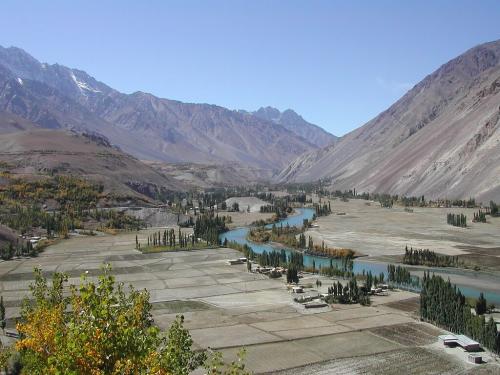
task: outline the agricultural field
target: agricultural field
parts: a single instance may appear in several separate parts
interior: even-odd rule
[[[458,374],[463,375],[491,375],[498,374],[498,366],[488,366],[474,367],[474,365],[463,366],[463,364],[436,350],[418,347],[393,350],[378,354],[374,354],[352,358],[342,358],[302,367],[273,373],[277,375],[293,374],[300,375],[320,375],[337,374],[341,375],[372,374],[396,375],[405,374],[452,375]]]
[[[419,315],[419,306],[420,304],[419,297],[415,297],[404,300],[403,300],[392,302],[387,303],[386,306],[392,308],[406,312],[415,316]]]
[[[414,317],[415,293],[395,291],[386,296],[373,296],[371,306],[349,305],[333,305],[326,308],[308,310],[295,302],[282,279],[270,279],[266,276],[247,272],[245,264],[229,266],[226,261],[240,256],[239,252],[224,248],[144,254],[134,249],[136,233],[140,241],[144,241],[153,230],[143,230],[139,232],[122,232],[116,235],[77,236],[50,246],[36,258],[26,258],[0,262],[0,292],[4,299],[9,320],[8,328],[12,328],[14,318],[18,315],[23,297],[28,295],[34,267],[40,267],[47,276],[56,271],[68,273],[70,283],[78,283],[82,274],[95,279],[104,263],[110,263],[117,280],[141,289],[146,288],[150,293],[155,324],[165,331],[178,314],[182,314],[193,338],[195,348],[211,347],[221,351],[226,359],[232,359],[241,346],[247,349],[246,361],[249,369],[258,373],[264,373],[294,368],[282,373],[308,373],[317,367],[317,373],[331,373],[332,369],[341,373],[394,373],[419,364],[423,374],[432,369],[468,371],[469,367],[452,356],[432,347],[440,331],[425,323],[418,322]],[[306,274],[300,284],[307,286],[306,293],[324,293],[333,280]],[[319,289],[312,288],[318,278],[323,282]],[[428,355],[430,359],[424,363],[421,359]],[[301,365],[317,364],[303,369]],[[489,364],[480,368],[494,366]]]

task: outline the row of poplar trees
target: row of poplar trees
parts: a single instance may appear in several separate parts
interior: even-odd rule
[[[197,239],[195,236],[182,233],[179,227],[179,229],[177,237],[173,228],[172,229],[164,230],[163,233],[160,231],[152,233],[148,236],[147,243],[148,247],[152,246],[154,247],[167,246],[174,247],[177,245],[181,248],[189,247],[189,245],[193,246],[197,241]],[[136,247],[139,247],[138,241],[136,235]]]
[[[454,226],[461,227],[466,227],[467,225],[467,217],[463,214],[458,214],[448,213],[447,216],[447,223]]]
[[[484,315],[485,308],[478,310],[475,316],[471,311],[471,307],[466,304],[465,298],[457,287],[439,276],[424,273],[420,298],[420,310],[421,318],[443,328],[456,333],[464,334],[479,342],[484,346],[494,352],[500,353],[500,335],[492,317],[486,322]],[[487,305],[483,295],[481,297],[484,301],[482,305]]]
[[[197,217],[195,223],[193,230],[194,230],[194,237],[199,238],[203,238],[210,245],[220,245],[219,235],[227,230],[226,223],[226,216],[221,216],[209,214],[204,214]]]
[[[459,266],[459,262],[458,257],[454,256],[450,256],[442,254],[438,254],[428,249],[416,249],[410,248],[409,250],[406,245],[403,261],[404,264],[413,265],[423,265],[431,267],[453,267]]]

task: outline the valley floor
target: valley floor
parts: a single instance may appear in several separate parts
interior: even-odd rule
[[[135,231],[112,236],[76,237],[51,246],[36,258],[0,262],[0,292],[5,301],[8,318],[18,316],[21,299],[28,293],[34,267],[40,267],[46,272],[63,271],[68,274],[72,283],[78,283],[80,275],[88,270],[88,277],[95,277],[103,263],[110,262],[117,280],[138,288],[150,290],[155,324],[166,330],[177,314],[182,313],[197,348],[211,347],[222,351],[226,359],[232,359],[240,346],[246,347],[248,368],[258,373],[286,370],[286,374],[330,373],[355,374],[404,373],[412,363],[419,373],[476,373],[493,373],[500,370],[494,360],[486,356],[488,363],[477,367],[446,351],[436,343],[441,330],[416,320],[418,301],[415,294],[401,291],[392,292],[387,296],[372,297],[372,306],[340,305],[310,311],[295,303],[283,280],[272,280],[263,275],[246,272],[246,265],[228,265],[226,261],[241,255],[230,249],[217,249],[149,254],[142,254],[135,250]],[[332,282],[322,277],[323,285],[320,290],[306,289],[306,293],[325,292]],[[303,285],[314,285],[317,277],[312,275],[300,280]],[[140,231],[139,240],[144,242],[149,231]],[[8,324],[12,328],[12,318]]]
[[[378,202],[356,199],[345,202],[337,199],[331,201],[332,214],[318,219],[317,223],[319,227],[311,229],[308,234],[313,236],[315,242],[323,240],[331,246],[350,248],[371,257],[379,257],[391,255],[402,255],[406,246],[416,248],[426,248],[442,254],[465,256],[489,256],[488,261],[483,262],[493,269],[500,271],[500,217],[494,218],[487,216],[487,223],[472,223],[473,214],[479,209],[451,208],[426,208],[414,207],[412,213],[406,212],[403,207],[382,208]],[[467,228],[455,227],[447,224],[446,217],[447,213],[464,213],[467,217]]]
[[[499,293],[500,271],[500,217],[492,218],[487,215],[487,223],[472,223],[471,218],[478,209],[452,208],[426,208],[414,207],[412,212],[406,212],[404,207],[382,208],[378,202],[355,199],[344,202],[338,199],[331,201],[333,214],[318,218],[316,227],[310,229],[306,234],[312,236],[315,243],[325,242],[330,247],[349,248],[367,256],[359,260],[392,263],[401,262],[406,246],[421,249],[429,249],[437,253],[456,256],[467,266],[467,270],[453,271],[454,275],[449,275],[445,270],[441,270],[444,277],[459,285],[466,285],[490,292]],[[467,216],[467,227],[463,229],[446,224],[446,213],[463,214]],[[422,276],[425,268],[412,266],[412,274]]]

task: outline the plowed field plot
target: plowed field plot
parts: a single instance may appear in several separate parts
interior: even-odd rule
[[[432,344],[437,341],[437,336],[442,333],[440,330],[423,324],[413,323],[404,324],[391,326],[386,326],[378,328],[372,329],[370,331],[375,334],[382,337],[406,346],[419,346]]]
[[[190,311],[194,311],[207,310],[212,308],[211,306],[202,302],[198,301],[187,301],[178,300],[174,301],[169,301],[153,303],[152,306],[153,311],[159,310],[163,313],[184,313]]]
[[[419,297],[414,297],[416,298],[411,298],[404,300],[394,302],[390,302],[384,305],[391,308],[400,310],[405,312],[416,313],[417,313],[419,309],[420,303]]]
[[[358,375],[356,374],[377,375],[381,374],[388,375],[415,374],[435,375],[468,374],[468,367],[462,363],[452,360],[448,357],[423,348],[409,348],[374,355],[329,361],[304,367],[273,373],[281,375],[289,374],[300,375],[327,375],[331,374],[346,375]],[[494,373],[485,367],[484,374]],[[470,374],[476,374],[473,370]]]

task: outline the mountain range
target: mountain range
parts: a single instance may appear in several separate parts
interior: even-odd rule
[[[130,193],[151,196],[162,186],[171,189],[186,189],[193,186],[204,187],[267,181],[283,183],[328,180],[333,188],[440,198],[457,198],[500,199],[500,40],[477,46],[445,64],[418,83],[394,104],[361,127],[339,138],[308,122],[292,110],[281,111],[272,107],[263,107],[253,112],[227,109],[216,105],[187,103],[161,98],[140,91],[130,94],[122,93],[98,81],[83,71],[56,64],[41,63],[20,48],[0,48],[0,128],[2,158],[15,164],[18,172],[66,169],[94,177],[113,168],[115,173],[104,178],[110,186],[117,184]],[[75,157],[68,163],[62,159],[73,149],[91,153],[84,166]],[[23,171],[20,155],[38,149],[38,158],[28,157]],[[97,156],[102,153],[128,162],[110,164]],[[51,137],[59,142],[50,142]]]
[[[324,147],[330,145],[338,139],[337,137],[329,133],[322,128],[316,125],[310,123],[305,120],[301,116],[291,109],[288,109],[282,112],[273,107],[268,106],[260,108],[256,111],[250,113],[262,119],[281,125],[292,132],[314,144],[316,147]]]
[[[476,46],[448,62],[417,84],[395,103],[366,124],[347,134],[329,146],[303,154],[282,171],[277,179],[283,182],[301,182],[328,179],[334,187],[342,190],[356,188],[357,191],[378,192],[416,196],[426,195],[430,198],[462,198],[475,197],[481,200],[500,199],[500,40]]]
[[[140,159],[174,163],[183,162],[210,164],[238,163],[244,166],[272,171],[280,170],[296,157],[318,147],[314,142],[285,127],[283,121],[272,121],[248,112],[234,111],[216,105],[187,103],[161,98],[140,91],[130,94],[124,94],[98,81],[83,71],[56,64],[41,63],[21,49],[13,47],[7,48],[0,47],[0,110],[10,112],[27,119],[45,128],[56,129],[70,129],[76,131],[94,132],[103,136],[126,152]],[[317,132],[317,126],[303,122]]]

